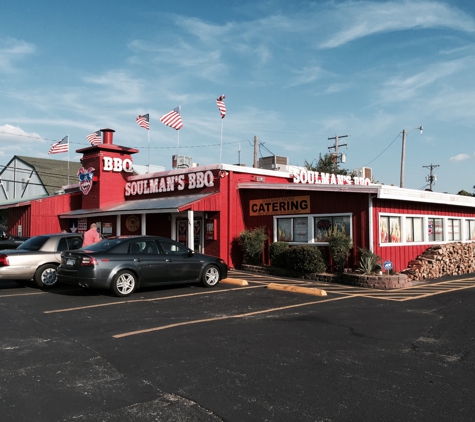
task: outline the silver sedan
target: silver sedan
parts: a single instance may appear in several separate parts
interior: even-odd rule
[[[40,288],[50,288],[57,284],[57,268],[61,260],[61,252],[80,248],[82,245],[83,235],[76,233],[56,233],[35,236],[22,243],[17,249],[0,251],[0,280],[34,280]]]

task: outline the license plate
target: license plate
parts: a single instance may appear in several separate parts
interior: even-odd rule
[[[67,259],[66,264],[68,266],[73,266],[75,262],[75,260],[73,259]]]

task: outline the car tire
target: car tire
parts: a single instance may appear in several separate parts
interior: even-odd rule
[[[212,287],[216,286],[219,282],[221,277],[219,269],[214,265],[208,265],[204,270],[202,276],[202,284],[206,287]]]
[[[37,269],[34,278],[36,283],[40,288],[45,289],[51,288],[57,285],[58,281],[57,280],[57,266],[53,264],[45,264]]]
[[[134,292],[136,288],[137,284],[137,278],[135,274],[131,271],[124,270],[117,273],[113,280],[111,288],[114,294],[119,297],[124,297],[128,296]]]

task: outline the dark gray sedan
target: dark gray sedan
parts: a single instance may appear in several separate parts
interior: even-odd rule
[[[226,278],[228,269],[226,264],[222,259],[207,255],[197,253],[179,243],[167,238],[155,236],[121,236],[111,237],[93,245],[88,246],[76,251],[66,251],[61,254],[61,264],[58,269],[58,282],[76,285],[87,288],[100,288],[111,289],[115,295],[122,297],[132,294],[136,288],[143,286],[156,286],[175,283],[193,283],[200,282],[208,288],[217,285],[221,279]]]

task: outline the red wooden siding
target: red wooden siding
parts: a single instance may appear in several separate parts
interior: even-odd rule
[[[383,262],[389,259],[393,264],[393,269],[399,272],[407,268],[409,262],[414,259],[428,248],[438,243],[436,242],[414,245],[406,244],[394,246],[381,246],[379,239],[379,214],[402,214],[433,216],[452,216],[461,218],[466,217],[475,218],[475,209],[468,207],[463,207],[443,204],[421,203],[406,201],[401,201],[382,199],[373,199],[373,250],[377,255],[381,256]]]

